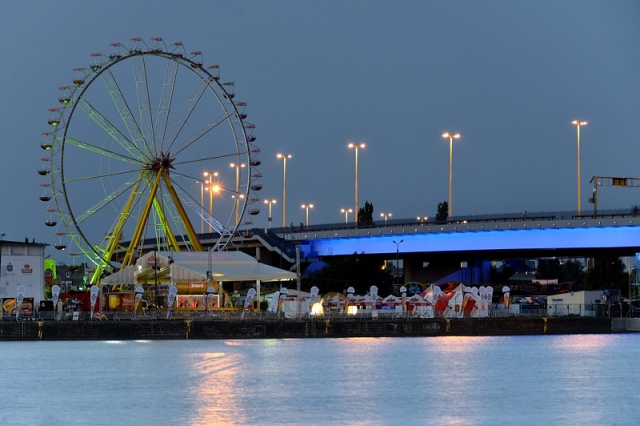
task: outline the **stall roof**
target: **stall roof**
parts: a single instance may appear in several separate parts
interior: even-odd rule
[[[169,260],[173,260],[172,273],[174,282],[183,281],[205,280],[207,271],[211,270],[213,279],[220,282],[243,281],[279,281],[296,279],[295,273],[260,263],[253,257],[243,252],[237,251],[222,252],[149,252],[136,261],[136,264],[128,267],[103,279],[102,284],[136,283],[138,275],[154,265],[153,256],[157,256],[157,266],[161,268],[168,268]]]

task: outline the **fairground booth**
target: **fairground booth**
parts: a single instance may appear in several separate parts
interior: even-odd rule
[[[260,263],[248,254],[238,251],[225,251],[223,252],[150,252],[138,259],[135,264],[102,279],[101,286],[104,299],[104,311],[129,311],[151,309],[163,310],[167,308],[169,297],[169,289],[173,284],[178,290],[173,310],[185,312],[224,309],[234,309],[233,304],[227,292],[233,292],[232,284],[254,282],[259,296],[261,281],[287,281],[296,279],[297,274]],[[135,301],[135,290],[140,287],[144,290],[137,307]],[[206,294],[209,287],[214,289],[214,294]]]

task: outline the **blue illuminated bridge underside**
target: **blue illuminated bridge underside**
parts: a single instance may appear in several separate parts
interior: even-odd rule
[[[326,256],[350,255],[355,253],[376,254],[387,254],[396,253],[398,241],[402,240],[401,253],[430,253],[434,254],[469,253],[504,255],[541,256],[577,256],[602,255],[631,256],[640,251],[640,217],[606,218],[567,220],[527,220],[486,223],[419,224],[378,226],[364,229],[315,230],[279,234],[301,247],[301,255]]]

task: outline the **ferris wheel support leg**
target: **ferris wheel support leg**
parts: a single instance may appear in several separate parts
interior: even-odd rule
[[[162,205],[156,197],[154,203],[154,207],[156,212],[158,216],[169,248],[174,251],[179,251],[179,246],[177,240],[171,227],[167,219]]]
[[[180,217],[186,229],[189,238],[195,251],[203,251],[203,248],[198,238],[195,230],[192,224],[189,219],[187,214],[167,174],[163,172],[163,178],[168,191],[174,203]]]
[[[133,259],[135,247],[137,247],[140,241],[144,229],[147,223],[153,202],[156,196],[162,173],[157,173],[157,174],[147,200],[145,204],[141,216],[140,214],[141,219],[138,223],[135,230],[122,262],[122,266],[130,266]]]

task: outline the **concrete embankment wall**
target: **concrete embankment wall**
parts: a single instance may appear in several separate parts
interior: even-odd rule
[[[640,318],[613,318],[612,326],[614,332],[623,331],[631,331],[635,332],[640,331]]]
[[[0,340],[109,340],[154,339],[244,339],[267,338],[309,338],[443,336],[474,336],[611,333],[626,330],[614,329],[611,318],[495,318],[473,319],[389,319],[367,320],[344,319],[264,320],[259,319],[237,320],[209,320],[131,321],[0,321]]]

